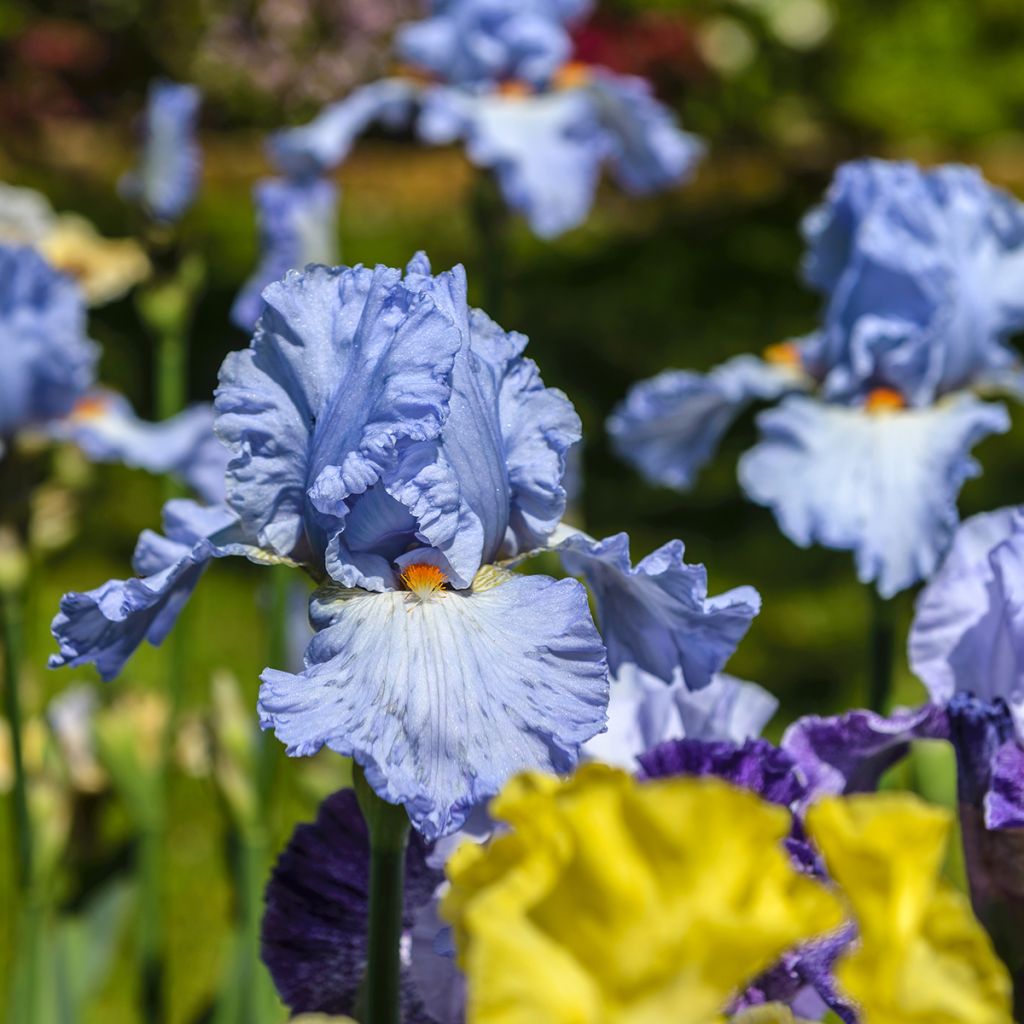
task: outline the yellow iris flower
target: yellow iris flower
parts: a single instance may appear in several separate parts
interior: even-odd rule
[[[840,902],[824,885],[795,871],[781,844],[791,825],[790,813],[716,779],[683,778],[640,783],[626,773],[600,765],[588,765],[567,782],[536,774],[514,778],[492,805],[492,813],[513,827],[484,848],[468,843],[457,850],[447,867],[451,885],[441,911],[454,926],[460,961],[468,980],[467,1020],[472,1024],[715,1024],[732,998],[785,951],[835,928],[843,920]]]
[[[824,856],[830,874],[843,892],[860,931],[861,942],[839,960],[835,971],[838,982],[860,1005],[862,1024],[1012,1024],[1010,979],[964,897],[941,880],[940,874],[951,827],[951,815],[905,793],[825,799],[811,808],[807,816],[807,829]]]

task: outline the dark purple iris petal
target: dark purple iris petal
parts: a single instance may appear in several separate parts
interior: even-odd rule
[[[266,891],[266,906],[262,930],[262,956],[284,1001],[295,1013],[316,1012],[337,1015],[352,1013],[365,965],[365,943],[368,908],[369,846],[367,830],[353,790],[347,789],[334,793],[322,802],[315,822],[298,826],[276,865]],[[425,863],[431,846],[412,831],[406,858],[404,924],[411,930],[414,912],[429,900],[444,875]],[[403,1020],[409,1024],[434,1024],[434,1019],[425,1012],[409,981],[403,987]]]

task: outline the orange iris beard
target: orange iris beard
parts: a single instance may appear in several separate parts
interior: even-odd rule
[[[401,581],[407,589],[421,599],[428,597],[442,590],[448,581],[444,572],[434,565],[421,563],[407,565],[400,577]]]
[[[865,410],[875,413],[898,410],[906,408],[906,402],[901,393],[894,389],[882,387],[872,390],[867,396],[865,402]]]

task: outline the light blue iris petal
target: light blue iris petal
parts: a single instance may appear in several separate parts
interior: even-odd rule
[[[465,291],[462,269],[438,276],[432,286],[406,286],[397,270],[312,267],[269,286],[263,294],[266,305],[250,349],[227,356],[216,396],[217,432],[234,451],[228,472],[228,497],[247,530],[269,549],[287,556],[305,539],[312,549],[302,555],[322,563],[326,540],[341,527],[351,498],[367,490],[397,461],[399,444],[436,438],[447,411],[453,360],[463,340],[458,326],[438,307],[447,286]]]
[[[571,55],[572,41],[563,23],[567,13],[577,17],[581,4],[562,5],[545,0],[451,0],[439,7],[431,17],[401,26],[396,37],[396,49],[403,60],[452,84],[477,84],[514,79],[543,85]]]
[[[485,591],[447,592],[423,603],[409,593],[348,592],[347,600],[325,589],[313,601],[310,618],[319,631],[307,650],[305,671],[300,676],[272,670],[264,672],[259,707],[262,724],[274,730],[293,756],[310,755],[325,745],[363,765],[370,785],[387,801],[404,804],[415,826],[430,839],[459,828],[472,806],[495,793],[516,772],[531,769],[563,773],[574,768],[580,745],[603,727],[608,694],[604,650],[591,621],[583,588],[574,581],[518,576]]]
[[[245,284],[235,301],[231,313],[232,321],[243,330],[250,332],[263,309],[262,291],[269,284],[283,278],[288,270],[299,269],[314,263],[332,266],[338,262],[337,229],[337,187],[329,180],[322,177],[308,180],[266,179],[256,184],[254,196],[259,221],[261,258],[257,269]]]
[[[801,547],[813,544],[854,552],[859,580],[875,583],[885,598],[932,574],[951,539],[958,521],[956,501],[963,482],[981,471],[968,452],[985,436],[1007,430],[1010,423],[1004,406],[984,403],[969,395],[958,395],[934,407],[872,414],[860,408],[825,404],[796,395],[758,416],[763,439],[740,460],[740,481],[750,499],[772,509],[783,533]]]
[[[445,144],[464,139],[470,161],[495,173],[507,205],[525,216],[533,232],[543,238],[552,238],[581,224],[589,213],[610,140],[598,122],[592,97],[584,90],[564,90],[526,97],[510,97],[496,92],[478,93],[437,86],[425,91],[417,131],[425,141],[435,144]]]
[[[300,178],[319,175],[336,167],[344,161],[357,137],[376,121],[397,128],[408,122],[411,118],[418,87],[410,81],[398,78],[385,78],[356,89],[343,100],[328,105],[308,124],[278,132],[271,137],[268,143],[270,157],[281,172],[289,177]]]
[[[144,640],[158,646],[168,634],[211,558],[246,553],[240,545],[218,542],[237,520],[233,513],[223,506],[203,507],[191,501],[175,500],[164,506],[165,537],[148,530],[141,533],[134,557],[134,567],[142,576],[123,581],[113,580],[90,592],[65,594],[51,628],[60,650],[48,660],[51,668],[93,663],[103,678],[109,681],[120,672],[128,658]]]
[[[778,701],[759,686],[722,673],[716,674],[708,686],[698,691],[688,691],[679,672],[670,685],[630,664],[622,666],[611,683],[607,731],[596,736],[583,746],[586,758],[632,770],[636,769],[636,758],[661,743],[673,739],[741,742],[758,736],[777,709]]]
[[[224,499],[224,479],[228,458],[228,451],[213,434],[214,413],[210,404],[197,404],[162,422],[153,423],[140,419],[125,396],[106,390],[99,390],[90,393],[70,416],[53,424],[50,432],[53,436],[76,443],[91,460],[99,462],[117,462],[157,474],[170,474],[187,483],[204,501],[215,503]]]
[[[649,481],[684,491],[692,486],[699,471],[715,453],[722,438],[735,419],[754,401],[774,399],[806,384],[799,372],[791,368],[764,362],[752,356],[744,355],[733,358],[706,374],[677,370],[666,371],[634,386],[608,419],[607,428],[618,455],[635,466]]]
[[[926,404],[945,393],[1013,373],[1020,363],[1005,341],[1024,325],[1024,204],[988,184],[975,169],[951,165],[924,171],[912,164],[869,160],[841,167],[823,205],[808,215],[803,228],[809,245],[804,271],[810,283],[825,292],[827,303],[822,337],[827,340],[815,369],[830,395],[841,397],[877,386],[896,387],[914,404]],[[880,332],[863,324],[870,319],[889,325]]]
[[[195,136],[201,95],[195,86],[162,81],[152,83],[149,91],[143,126],[143,150],[139,169],[122,177],[121,190],[124,195],[140,203],[158,220],[172,221],[178,219],[191,204],[198,186],[201,168],[201,153]]]
[[[689,565],[683,561],[684,546],[680,540],[670,542],[631,566],[628,535],[622,533],[598,542],[579,533],[566,540],[559,549],[566,572],[584,577],[594,597],[612,671],[616,673],[629,662],[669,683],[680,669],[685,683],[691,691],[708,687],[714,675],[722,669],[760,609],[760,595],[751,587],[739,587],[710,599],[707,594],[707,574],[703,565]]]
[[[913,670],[925,684],[934,702],[946,705],[956,693],[969,693],[989,703],[1002,698],[1012,713],[1018,737],[1024,743],[1024,511],[1017,506],[975,516],[960,525],[944,562],[917,599],[915,616],[909,639],[909,656]]]
[[[646,194],[669,188],[683,182],[692,175],[707,149],[698,137],[682,130],[672,112],[654,97],[650,83],[639,77],[618,74],[602,69],[594,69],[592,85],[600,120],[610,140],[609,159],[613,176],[622,188],[633,194]]]
[[[0,243],[35,245],[48,235],[56,223],[56,216],[51,205],[46,197],[32,189],[13,186],[0,182]]]
[[[67,414],[93,384],[98,350],[86,335],[86,313],[79,290],[70,279],[56,271],[32,248],[0,244],[0,442],[24,426],[39,426]]]

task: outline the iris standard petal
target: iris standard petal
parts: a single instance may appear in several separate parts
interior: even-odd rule
[[[98,350],[86,335],[86,315],[81,293],[70,279],[54,270],[33,248],[0,244],[0,442],[23,427],[41,425],[67,414],[93,383]]]
[[[591,71],[589,89],[594,93],[599,119],[609,139],[608,158],[612,174],[622,189],[634,194],[647,194],[679,185],[692,175],[707,149],[699,138],[681,129],[674,114],[655,97],[650,83],[642,78],[596,68]]]
[[[649,481],[680,490],[691,488],[700,470],[714,454],[725,432],[750,404],[759,400],[771,400],[800,387],[804,378],[795,368],[765,362],[747,354],[730,360],[706,374],[671,369],[633,386],[608,419],[607,427],[617,454],[636,468]]]
[[[918,597],[908,645],[910,664],[936,703],[948,703],[956,693],[969,694],[990,702],[1000,698],[1012,712],[1019,740],[1024,741],[1024,509],[1013,507],[971,517],[959,527],[945,560]]]
[[[944,739],[949,737],[949,725],[945,708],[929,704],[916,709],[900,709],[888,717],[866,710],[855,710],[833,717],[807,716],[799,719],[786,730],[781,745],[797,764],[809,784],[809,800],[815,800],[823,796],[874,790],[885,770],[907,753],[911,741],[917,739]]]
[[[783,533],[801,547],[813,544],[854,552],[859,580],[874,583],[885,598],[932,574],[952,538],[958,519],[955,501],[964,482],[981,471],[968,452],[986,435],[1007,431],[1010,422],[1004,407],[963,394],[932,408],[871,413],[859,408],[826,404],[796,395],[758,417],[763,439],[740,460],[740,481],[750,500],[771,508]]]
[[[571,55],[572,41],[564,25],[561,5],[545,0],[448,0],[429,17],[400,27],[396,37],[396,48],[401,59],[449,83],[462,85],[485,84],[511,79],[539,84],[545,83]]]
[[[309,124],[277,132],[269,139],[268,148],[271,159],[281,172],[291,178],[298,179],[319,175],[335,168],[344,161],[357,137],[373,123],[380,121],[390,126],[398,127],[410,120],[418,88],[413,82],[399,78],[385,78],[356,89],[346,99],[327,105]]]
[[[913,164],[866,160],[841,167],[823,205],[809,215],[803,228],[810,247],[804,270],[809,281],[827,294],[824,335],[828,342],[816,371],[833,395],[856,393],[859,385],[896,387],[913,404],[928,404],[943,394],[1007,372],[1021,361],[1005,342],[1024,325],[1024,204],[987,183],[976,169],[952,165],[923,170]],[[890,325],[882,333],[868,326],[873,319]]]
[[[596,736],[584,746],[586,758],[635,771],[637,756],[670,739],[727,740],[739,743],[758,736],[778,707],[778,701],[759,686],[722,673],[716,674],[708,686],[698,691],[687,690],[680,671],[670,685],[630,664],[624,664],[610,684],[607,731]]]
[[[165,221],[177,220],[191,204],[198,186],[201,168],[201,153],[195,136],[201,97],[197,87],[160,80],[150,86],[143,122],[143,148],[138,168],[121,179],[121,190],[124,195],[142,204],[154,218]]]
[[[366,968],[366,925],[369,901],[370,850],[366,826],[353,790],[344,788],[321,802],[315,822],[299,825],[277,861],[266,890],[266,908],[262,922],[261,955],[285,1004],[295,1013],[319,1012],[330,1014],[353,1013]],[[427,904],[444,875],[426,863],[430,848],[419,835],[412,834],[405,855],[403,925],[405,936],[410,934],[416,909]],[[403,961],[402,1020],[414,1024],[433,1024],[435,1018],[426,1012],[415,994],[410,964]]]
[[[253,192],[259,225],[261,258],[258,267],[243,287],[232,307],[231,320],[244,331],[251,331],[263,309],[262,291],[268,285],[283,278],[288,270],[298,270],[314,263],[332,266],[338,263],[337,226],[337,187],[328,178],[314,178],[309,180],[267,179],[258,182]]]
[[[575,581],[516,576],[488,588],[467,592],[449,591],[424,601],[407,592],[368,593],[327,588],[314,599],[310,617],[319,631],[307,650],[305,671],[300,676],[271,670],[264,672],[259,705],[262,726],[273,729],[292,755],[310,755],[325,745],[365,766],[367,780],[385,800],[404,804],[415,826],[430,839],[458,828],[474,804],[494,794],[514,773],[531,768],[564,773],[576,764],[580,745],[603,727],[608,696],[604,650],[591,621],[583,588]]]
[[[464,139],[470,161],[495,173],[507,205],[525,217],[534,233],[543,238],[553,238],[581,224],[587,217],[593,203],[602,163],[608,153],[609,138],[598,122],[593,98],[583,90],[562,90],[527,96],[512,96],[496,92],[475,93],[442,86],[426,89],[416,131],[425,142],[443,145]]]
[[[704,566],[684,563],[684,544],[676,539],[631,566],[628,535],[621,533],[600,541],[576,533],[558,548],[567,573],[584,577],[593,593],[612,671],[617,672],[628,662],[670,683],[679,668],[686,686],[693,691],[706,687],[727,662],[760,609],[760,594],[752,587],[739,587],[712,598],[707,595],[707,574]]]
[[[399,443],[436,438],[447,411],[452,365],[463,340],[457,325],[441,311],[428,286],[407,287],[398,270],[312,267],[269,286],[263,294],[266,305],[250,349],[229,355],[223,365],[215,401],[217,432],[233,451],[227,477],[229,501],[245,527],[265,547],[285,556],[304,546],[303,557],[321,565],[327,539],[341,527],[351,498],[366,491],[397,458]],[[462,270],[458,267],[456,287],[464,289]]]
[[[210,404],[197,404],[162,422],[152,423],[140,419],[125,396],[106,390],[96,390],[79,402],[69,416],[53,425],[51,432],[56,436],[76,443],[90,459],[99,462],[117,462],[157,474],[171,474],[188,484],[204,501],[215,503],[224,499],[224,479],[229,453],[213,434],[214,413]]]
[[[133,562],[141,576],[126,580],[111,580],[93,591],[65,593],[51,628],[60,650],[49,658],[50,668],[93,663],[103,679],[110,680],[119,673],[130,656],[144,640],[158,646],[167,635],[212,558],[248,553],[241,545],[220,540],[237,520],[227,507],[202,507],[191,501],[177,500],[166,503],[164,514],[166,537],[147,530],[140,535]]]

